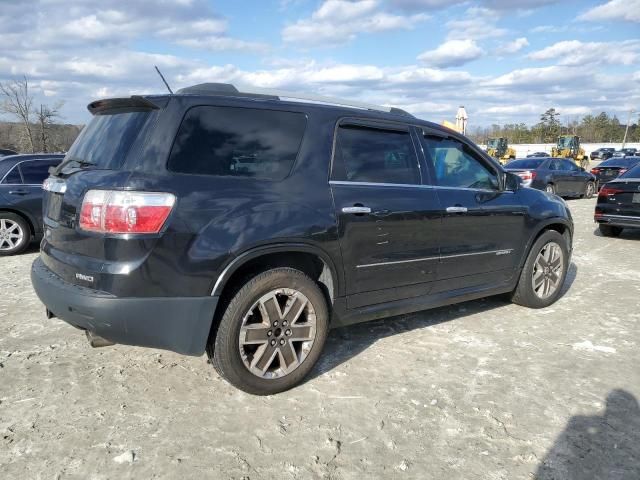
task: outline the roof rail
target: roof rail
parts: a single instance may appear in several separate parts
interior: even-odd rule
[[[317,95],[310,95],[280,90],[259,88],[247,86],[240,89],[231,84],[219,83],[203,83],[178,90],[176,93],[181,94],[210,95],[219,95],[278,100],[288,100],[330,105],[343,106],[373,111],[378,111],[393,114],[414,117],[411,114],[399,108],[382,106],[361,102]]]

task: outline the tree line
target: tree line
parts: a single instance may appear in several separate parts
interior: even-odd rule
[[[540,121],[532,126],[521,123],[517,123],[501,125],[494,124],[489,127],[479,127],[472,132],[470,137],[478,143],[485,143],[488,137],[507,137],[510,143],[516,144],[529,143],[555,143],[559,135],[569,134],[578,135],[583,143],[622,143],[626,128],[615,115],[611,116],[604,111],[597,115],[586,115],[581,118],[573,118],[563,123],[559,120],[560,114],[555,108],[550,108],[540,116]],[[640,142],[640,127],[637,122],[629,125],[626,142]]]
[[[0,82],[0,113],[5,114],[13,121],[0,122],[0,148],[6,148],[23,153],[50,152],[63,152],[67,151],[79,133],[82,128],[74,125],[65,125],[60,123],[61,117],[59,113],[62,103],[51,106],[44,104],[35,104],[34,98],[30,91],[28,79],[24,76],[22,79],[4,82]]]

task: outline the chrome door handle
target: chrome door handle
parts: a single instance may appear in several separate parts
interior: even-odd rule
[[[446,208],[446,212],[449,213],[465,213],[469,210],[465,207],[459,206],[451,206]]]
[[[371,213],[371,208],[363,206],[353,206],[351,207],[343,207],[342,210],[343,213],[352,214],[366,214]]]

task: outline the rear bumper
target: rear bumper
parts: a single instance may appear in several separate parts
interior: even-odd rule
[[[640,228],[640,216],[611,215],[603,214],[594,217],[596,222],[614,226],[632,228]]]
[[[34,261],[31,271],[31,280],[37,295],[51,313],[74,326],[91,332],[115,343],[164,349],[187,355],[199,356],[204,353],[218,297],[174,297],[128,298],[116,297],[110,294],[71,284],[63,280],[46,267],[40,258]]]

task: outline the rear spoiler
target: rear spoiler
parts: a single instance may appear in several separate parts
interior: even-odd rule
[[[92,115],[98,115],[106,113],[112,114],[115,113],[119,113],[138,112],[159,109],[160,107],[147,98],[140,96],[133,96],[126,98],[118,98],[98,100],[90,103],[87,108]]]

